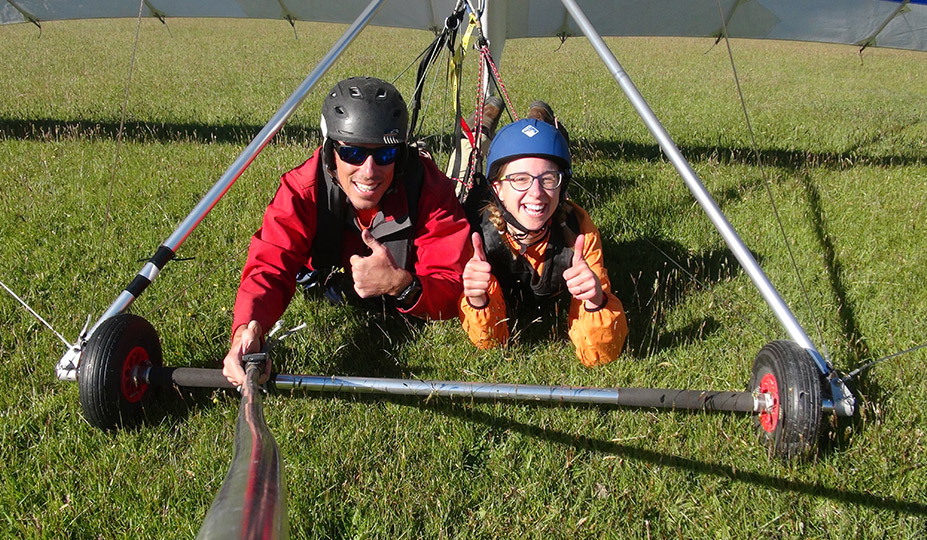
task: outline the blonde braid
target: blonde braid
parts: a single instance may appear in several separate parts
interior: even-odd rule
[[[488,202],[482,211],[488,213],[487,219],[495,226],[501,236],[506,230],[506,224],[501,211],[497,205],[493,202]]]
[[[494,200],[490,199],[481,211],[489,213],[488,219],[496,228],[501,236],[506,232],[506,224],[500,209]],[[495,190],[494,185],[500,181],[502,168],[498,169],[491,179],[487,179],[487,188],[490,190]]]

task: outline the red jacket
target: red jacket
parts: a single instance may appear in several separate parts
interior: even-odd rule
[[[309,160],[282,176],[280,187],[265,212],[261,228],[252,237],[234,308],[233,329],[256,319],[264,330],[270,329],[284,312],[295,291],[295,275],[304,266],[311,267],[311,251],[317,223],[316,199],[318,192],[317,183],[325,181],[320,177],[320,148]],[[453,184],[429,158],[421,157],[424,175],[413,239],[414,268],[405,268],[420,279],[422,292],[415,306],[400,311],[423,318],[442,319],[453,318],[457,313],[457,302],[462,292],[462,270],[469,257],[469,225],[455,194]],[[380,211],[387,222],[407,214],[407,200],[403,184],[398,177],[380,202]],[[368,255],[369,250],[353,227],[345,228],[342,249],[342,266],[350,273],[350,257],[355,254]]]

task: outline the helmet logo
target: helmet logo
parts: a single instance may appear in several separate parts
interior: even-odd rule
[[[397,145],[402,143],[403,141],[399,136],[399,129],[393,129],[383,135],[383,142],[390,145]]]
[[[530,138],[538,134],[539,130],[538,129],[531,125],[527,125],[520,131]]]

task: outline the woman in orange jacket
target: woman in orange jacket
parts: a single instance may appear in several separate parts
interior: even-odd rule
[[[567,330],[581,362],[589,367],[612,362],[620,354],[628,332],[627,321],[622,304],[612,292],[603,260],[600,232],[583,209],[565,197],[571,174],[571,160],[564,130],[553,126],[556,121],[550,108],[542,102],[534,102],[528,118],[511,123],[499,131],[492,140],[487,159],[487,192],[477,216],[472,216],[476,230],[470,234],[474,253],[465,266],[459,314],[464,328],[475,345],[484,349],[507,343],[510,335],[510,323],[519,306],[542,307],[569,298]]]

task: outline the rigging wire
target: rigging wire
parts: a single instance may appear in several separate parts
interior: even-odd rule
[[[433,74],[429,92],[423,108],[423,116],[427,115],[428,112],[433,100],[435,100],[435,95],[439,87],[438,80],[439,70],[435,69]],[[448,87],[447,86],[447,77],[445,77],[445,90],[444,95],[446,95]]]
[[[422,117],[428,116],[427,115],[434,99],[436,90],[438,87],[438,80],[439,70],[434,69],[432,75],[431,82],[428,90],[427,95],[422,104]],[[424,93],[426,83],[426,73],[423,73],[421,79],[417,84],[422,89],[418,92],[420,96]],[[431,66],[436,65],[441,53],[436,53],[430,61]],[[440,49],[444,51],[447,45],[446,40],[441,45]]]
[[[860,373],[869,369],[877,364],[898,356],[912,352],[927,347],[927,342],[901,351],[896,352],[867,363],[853,370],[844,377],[845,380],[850,380],[856,377]]]
[[[105,218],[106,222],[110,222],[111,216],[113,192],[116,179],[116,173],[119,162],[119,154],[123,140],[125,123],[132,78],[136,62],[142,16],[144,8],[145,0],[140,1],[133,47],[125,87],[119,126],[116,137],[116,144],[107,199]],[[103,234],[100,241],[101,243],[97,253],[102,253],[102,247],[107,235]]]
[[[120,122],[116,138],[116,145],[107,200],[105,218],[108,222],[111,216],[113,190],[119,159],[119,152],[123,138],[128,99],[131,85],[132,74],[134,70],[144,4],[144,0],[140,0],[133,50],[126,82]],[[0,280],[0,286],[5,290],[15,299],[31,314],[51,331],[67,347],[73,346],[57,330],[5,284]],[[103,234],[98,252],[102,252],[102,244],[107,235]]]
[[[789,240],[773,197],[771,185],[759,152],[755,134],[751,123],[736,68],[728,33],[727,26],[720,0],[717,1],[724,39],[731,65],[734,79],[748,130],[751,138],[752,149],[761,172],[769,199],[788,252],[790,261],[797,277],[804,299],[811,314],[817,332],[822,354],[829,363],[831,360],[824,341],[821,326],[801,275]],[[887,355],[859,366],[844,377],[847,381],[851,380],[861,373],[887,360],[927,347],[927,342],[910,348]]]
[[[35,311],[23,300],[1,281],[0,282],[0,286],[4,289],[23,306],[30,313],[42,323],[58,337],[63,342],[66,347],[71,347],[71,344],[42,317]]]
[[[145,0],[140,0],[134,39],[130,63],[126,79],[119,126],[116,137],[116,146],[112,168],[105,217],[108,222],[111,218],[113,193],[119,161],[119,153],[124,140],[125,122],[127,114],[129,97],[135,68],[137,63],[137,57],[140,35],[140,28],[144,11]],[[205,280],[213,275],[221,268],[229,266],[234,259],[230,257],[225,259],[225,263],[208,266],[205,261],[200,263],[199,268],[203,271],[198,279],[155,306],[152,312],[162,311],[166,304],[175,299],[184,296],[193,287],[202,284]],[[107,235],[103,234],[101,238],[101,246],[97,251],[102,253],[102,245]],[[175,262],[195,259],[191,258],[173,258]],[[161,21],[168,29],[169,34],[171,29],[160,16]],[[243,254],[247,252],[244,247],[239,253]],[[291,22],[295,34],[295,25]]]
[[[744,116],[747,129],[751,139],[751,146],[765,186],[771,205],[774,214],[789,256],[790,262],[795,272],[805,302],[810,313],[818,335],[818,339],[822,354],[829,363],[830,359],[816,312],[812,304],[793,253],[790,240],[787,234],[775,201],[771,186],[771,182],[767,174],[760,155],[756,138],[752,125],[741,86],[729,38],[727,26],[720,0],[717,1],[724,40],[726,46],[739,99]]]

